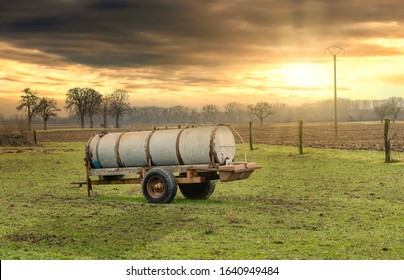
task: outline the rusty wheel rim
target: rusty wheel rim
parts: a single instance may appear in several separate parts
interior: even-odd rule
[[[153,198],[159,198],[163,195],[165,190],[165,186],[164,182],[161,178],[157,176],[154,176],[150,178],[147,183],[147,191],[149,195]]]

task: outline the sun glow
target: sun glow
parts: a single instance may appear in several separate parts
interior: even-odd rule
[[[291,64],[283,68],[280,73],[283,77],[284,82],[289,86],[293,87],[312,88],[317,88],[324,87],[326,80],[326,75],[324,69],[321,69],[320,65],[310,64]]]

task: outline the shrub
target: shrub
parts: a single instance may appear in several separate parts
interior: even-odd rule
[[[32,137],[31,133],[26,126],[20,123],[15,126],[13,126],[9,125],[4,127],[0,127],[0,146],[21,146],[32,145],[33,143]]]

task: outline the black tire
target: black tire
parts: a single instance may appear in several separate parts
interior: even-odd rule
[[[176,195],[177,191],[177,184],[176,179],[172,172],[167,170],[155,167],[149,170],[144,177],[141,184],[144,197],[151,203],[171,203]]]
[[[182,184],[178,185],[181,192],[186,199],[207,199],[211,196],[214,191],[216,186],[216,182],[214,181],[209,181],[201,183]]]

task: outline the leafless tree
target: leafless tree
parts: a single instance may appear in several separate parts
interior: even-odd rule
[[[101,107],[102,99],[102,95],[98,92],[95,90],[91,88],[87,88],[89,89],[86,89],[87,98],[88,98],[87,114],[89,118],[90,122],[90,127],[93,128],[93,116],[99,114]]]
[[[67,104],[66,108],[70,111],[73,116],[78,118],[79,119],[81,124],[81,128],[84,128],[85,121],[85,117],[88,113],[90,105],[90,96],[87,92],[91,89],[85,88],[80,88],[76,87],[67,91],[65,103]]]
[[[403,104],[404,106],[403,99],[400,97],[390,97],[387,101],[389,107],[389,111],[392,116],[393,120],[393,123],[397,120],[400,113],[403,109]]]
[[[48,121],[50,117],[54,117],[57,116],[57,112],[62,110],[57,108],[57,104],[55,99],[46,97],[43,97],[40,101],[38,105],[38,107],[37,114],[43,119],[44,125],[44,130],[47,130],[47,121]]]
[[[153,124],[160,123],[161,117],[163,113],[164,108],[159,107],[155,106],[146,106],[142,107],[133,107],[131,111],[132,115],[132,118],[138,123],[149,123]]]
[[[15,108],[19,111],[23,110],[24,108],[27,112],[27,120],[28,130],[31,130],[31,126],[32,120],[35,114],[37,113],[38,105],[40,98],[38,97],[36,92],[31,90],[30,88],[26,88],[22,91],[25,93],[21,96],[21,100],[19,101],[19,105]]]
[[[116,128],[119,128],[119,120],[123,115],[129,111],[130,107],[129,100],[129,96],[127,92],[123,90],[116,90],[111,94],[110,99],[110,111],[115,120],[115,124]]]
[[[254,105],[248,105],[247,108],[250,114],[256,116],[260,121],[260,126],[262,126],[262,121],[270,115],[273,114],[272,107],[269,103],[265,102],[259,102]]]
[[[201,109],[203,120],[209,122],[215,122],[217,118],[217,116],[219,112],[219,108],[217,105],[211,104],[205,104],[207,105],[203,105]]]
[[[103,127],[107,128],[107,123],[108,117],[110,114],[110,101],[111,95],[109,94],[104,94],[102,97],[100,108],[100,112],[103,119]]]
[[[185,107],[181,105],[179,105],[175,106],[169,107],[166,113],[167,113],[167,121],[169,122],[181,124],[182,123],[186,123],[188,122],[189,112],[189,108]]]
[[[387,100],[373,100],[373,109],[376,114],[379,118],[382,123],[384,119],[389,113],[389,106],[387,102]]]
[[[239,122],[242,120],[241,119],[246,111],[246,106],[240,103],[236,102],[230,102],[224,105],[224,111],[227,116],[228,121],[231,122]]]

